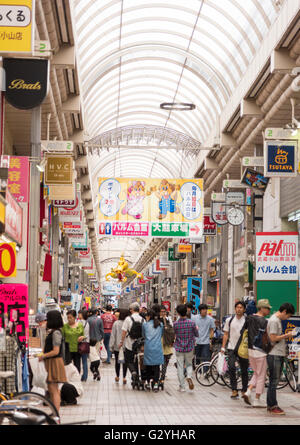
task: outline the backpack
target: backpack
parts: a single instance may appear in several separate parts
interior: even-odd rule
[[[166,324],[164,324],[163,339],[163,345],[166,346],[173,346],[175,339],[175,331],[173,327],[169,322],[166,322]]]
[[[260,350],[268,354],[271,351],[272,347],[266,328],[264,329],[259,328],[257,334],[254,338],[253,345],[253,349],[258,350]]]
[[[142,321],[136,321],[132,316],[130,317],[133,323],[128,333],[128,336],[132,339],[136,340],[142,337]]]

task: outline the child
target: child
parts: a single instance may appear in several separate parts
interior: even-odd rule
[[[90,365],[90,369],[93,374],[93,379],[99,381],[100,381],[101,378],[99,370],[100,362],[100,357],[95,346],[91,346],[90,344],[90,349],[89,358],[91,363]]]

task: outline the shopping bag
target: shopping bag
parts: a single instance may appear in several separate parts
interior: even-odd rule
[[[47,389],[47,377],[48,375],[46,370],[45,367],[44,361],[39,361],[37,357],[34,357],[29,359],[30,364],[33,376],[32,385],[34,387],[42,388],[43,389]]]
[[[120,348],[119,352],[118,361],[119,364],[124,364],[125,362],[124,356],[124,352],[123,348]]]
[[[100,357],[102,361],[106,361],[107,359],[107,352],[103,342],[101,343],[100,352]]]
[[[249,330],[245,329],[242,335],[242,336],[239,347],[238,348],[238,353],[237,351],[238,356],[244,359],[248,359],[248,331]]]
[[[219,353],[217,363],[217,370],[219,375],[224,375],[226,372],[228,368],[225,356],[225,354],[221,353]]]

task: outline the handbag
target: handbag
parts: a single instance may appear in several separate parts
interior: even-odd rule
[[[237,351],[238,356],[244,359],[248,359],[249,358],[248,351],[248,329],[245,329],[243,332],[241,339],[240,344]]]
[[[84,354],[89,354],[90,350],[90,344],[88,342],[84,341],[83,341],[78,344],[78,350],[79,354],[83,355]]]
[[[119,364],[124,364],[125,362],[124,356],[124,352],[123,348],[120,348],[119,352],[118,361]]]
[[[227,372],[228,368],[227,362],[225,356],[225,354],[219,353],[217,363],[217,370],[218,374],[222,376],[223,375]]]

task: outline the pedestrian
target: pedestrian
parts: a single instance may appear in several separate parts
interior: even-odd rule
[[[113,324],[110,340],[109,347],[111,351],[115,356],[115,370],[116,374],[115,381],[119,383],[120,377],[120,371],[121,365],[119,362],[119,354],[120,350],[119,345],[121,341],[122,335],[122,328],[125,318],[131,313],[125,309],[119,309],[119,319]],[[124,386],[127,383],[126,378],[127,370],[127,366],[125,362],[122,364],[123,378],[123,382]]]
[[[109,346],[109,343],[113,325],[117,319],[113,313],[112,312],[112,306],[107,304],[106,309],[106,313],[100,316],[103,322],[104,330],[104,344],[107,354],[107,360],[104,362],[110,365],[111,353]]]
[[[90,330],[89,324],[88,321],[88,314],[87,310],[79,310],[78,313],[79,322],[83,325],[84,331],[84,341],[88,343],[90,342],[89,330]],[[81,381],[86,382],[88,377],[88,360],[89,352],[85,353],[82,353],[81,356],[83,370],[83,374],[81,378]]]
[[[101,378],[99,370],[100,362],[100,358],[99,351],[97,347],[97,343],[93,346],[92,347],[90,343],[90,351],[89,355],[90,365],[90,369],[93,375],[93,380],[101,381],[100,380]]]
[[[147,307],[143,306],[142,306],[140,310],[140,314],[145,320],[146,316],[147,312],[148,312]]]
[[[231,398],[235,399],[238,398],[236,371],[236,361],[238,361],[241,367],[242,385],[242,397],[246,393],[248,386],[248,374],[249,360],[239,357],[237,353],[237,349],[241,336],[241,332],[244,327],[246,319],[245,314],[246,306],[243,301],[236,301],[235,306],[235,315],[227,318],[224,328],[224,334],[222,344],[221,353],[225,353],[225,348],[228,341],[228,364],[230,381],[232,392]]]
[[[67,313],[67,318],[68,322],[63,326],[62,331],[65,341],[69,344],[69,348],[71,359],[76,367],[80,375],[81,369],[81,356],[78,351],[78,343],[84,340],[84,328],[82,324],[78,321],[75,320],[77,315],[75,310],[69,310]]]
[[[56,310],[52,310],[47,313],[47,329],[50,331],[45,340],[45,345],[43,353],[39,358],[39,361],[44,360],[45,366],[47,373],[47,379],[48,391],[50,395],[50,398],[59,413],[61,400],[60,391],[58,385],[67,382],[62,352],[63,336],[61,330],[63,326],[63,320],[60,312]]]
[[[266,404],[262,402],[260,398],[264,390],[267,371],[267,353],[261,340],[263,335],[267,328],[268,322],[265,318],[270,314],[271,307],[268,299],[262,299],[258,301],[257,306],[258,312],[248,315],[245,323],[245,327],[248,331],[248,352],[250,365],[254,373],[249,383],[247,391],[243,396],[245,402],[249,405],[259,408],[266,408]],[[251,393],[253,388],[256,388],[256,396],[252,403]]]
[[[187,312],[187,317],[188,319],[192,319],[193,315],[192,310],[193,312],[194,306],[192,303],[188,302],[187,304],[186,302]]]
[[[146,389],[150,389],[150,381],[152,380],[152,387],[154,392],[159,392],[159,386],[158,386],[160,374],[160,367],[164,362],[163,350],[162,346],[163,324],[159,318],[159,313],[150,310],[146,316],[146,322],[142,326],[142,334],[145,340],[144,343],[144,355],[143,362],[146,367],[146,381],[147,379]]]
[[[283,415],[286,413],[278,406],[276,392],[276,388],[280,378],[286,353],[286,341],[296,335],[292,332],[288,332],[287,334],[283,334],[282,329],[282,322],[290,318],[295,313],[295,309],[293,305],[289,303],[282,304],[277,312],[271,316],[268,322],[267,331],[272,344],[272,348],[267,357],[267,361],[269,372],[269,382],[267,394],[267,411],[276,415]]]
[[[89,357],[91,362],[91,370],[94,376],[94,381],[96,378],[100,380],[99,366],[100,364],[100,355],[101,343],[104,337],[104,331],[103,322],[101,318],[97,316],[97,310],[91,311],[91,316],[88,317],[88,321],[90,329],[90,353]],[[95,363],[99,360],[99,363]],[[94,364],[92,367],[92,362]]]
[[[162,341],[164,360],[161,371],[160,382],[163,386],[166,376],[166,372],[171,358],[173,354],[173,348],[175,337],[175,332],[173,326],[172,320],[168,317],[166,308],[162,304],[160,314],[160,318],[164,326],[164,330],[163,334]]]
[[[210,361],[211,357],[212,340],[214,335],[215,325],[214,319],[207,314],[208,310],[208,306],[205,304],[200,304],[198,308],[199,314],[193,316],[192,320],[194,321],[198,329],[199,335],[196,340],[195,352],[197,365],[205,361]]]
[[[174,346],[176,353],[177,369],[179,384],[179,391],[185,392],[185,382],[184,367],[186,368],[187,378],[186,378],[190,390],[194,389],[194,386],[192,378],[193,367],[192,365],[195,342],[196,337],[198,337],[198,331],[194,322],[187,318],[187,306],[182,304],[176,307],[176,311],[180,318],[174,322],[175,340]]]
[[[131,315],[127,317],[124,321],[122,328],[122,334],[121,341],[119,347],[120,348],[124,346],[124,354],[125,362],[130,372],[131,372],[132,380],[138,380],[138,364],[133,351],[133,344],[137,339],[142,337],[142,326],[144,319],[139,315],[140,307],[138,303],[132,303],[129,308]]]
[[[38,337],[40,338],[41,346],[42,350],[44,348],[46,336],[47,334],[46,330],[47,322],[47,318],[46,314],[42,313],[37,313],[35,317],[35,321],[38,325]]]

